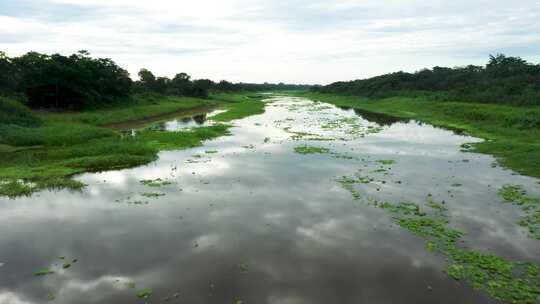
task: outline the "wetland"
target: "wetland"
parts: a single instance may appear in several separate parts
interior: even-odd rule
[[[477,153],[463,147],[484,143],[484,139],[415,120],[325,103],[309,96],[297,97],[285,94],[267,94],[239,103],[213,103],[202,112],[118,125],[125,132],[99,130],[103,141],[116,141],[127,136],[129,144],[151,150],[140,162],[93,171],[61,162],[65,172],[51,174],[81,187],[40,187],[20,181],[26,174],[12,175],[9,188],[29,186],[31,191],[0,197],[0,303],[297,303],[540,303],[540,189],[538,179],[503,167],[493,155]]]

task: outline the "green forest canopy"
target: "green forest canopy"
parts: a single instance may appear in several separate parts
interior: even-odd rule
[[[514,105],[540,105],[540,65],[530,63],[518,57],[510,57],[501,54],[494,56],[490,56],[489,62],[484,66],[469,65],[464,67],[447,68],[443,67],[435,67],[431,69],[424,69],[414,73],[396,72],[366,79],[335,83],[314,89],[323,93],[345,94],[376,98],[381,98],[399,95],[420,96],[425,95],[435,100],[492,103],[500,103]]]
[[[157,77],[150,71],[146,69],[141,69],[138,76],[141,80],[133,81],[127,71],[110,59],[98,58],[92,58],[87,51],[81,51],[68,57],[58,54],[48,55],[35,52],[30,52],[21,56],[10,58],[4,52],[0,52],[0,96],[13,97],[34,108],[64,108],[79,109],[113,103],[122,100],[126,100],[133,93],[151,92],[161,94],[182,96],[207,97],[210,91],[214,90],[228,92],[232,91],[275,90],[288,90],[309,89],[309,86],[302,85],[274,84],[256,84],[232,83],[225,80],[217,83],[207,79],[192,80],[187,73],[179,73],[172,79],[165,77]]]
[[[141,69],[138,74],[139,80],[133,82],[128,72],[110,59],[100,58],[92,58],[87,51],[81,51],[68,57],[58,54],[49,55],[31,52],[18,57],[9,58],[5,53],[0,52],[0,96],[14,97],[32,108],[62,108],[79,109],[114,103],[120,100],[129,100],[130,94],[149,92],[167,95],[200,97],[205,98],[212,91],[230,92],[241,91],[300,90],[312,89],[309,85],[232,83],[224,80],[216,83],[208,79],[193,80],[187,73],[178,73],[172,79],[156,76],[148,69]],[[326,93],[353,95],[374,98],[381,98],[393,96],[426,96],[433,100],[496,103],[515,105],[540,105],[540,66],[528,62],[518,57],[510,57],[501,54],[490,57],[489,62],[484,66],[471,65],[451,68],[441,67],[420,70],[414,73],[400,72],[392,73],[366,79],[335,83],[325,86],[314,86],[314,90]]]

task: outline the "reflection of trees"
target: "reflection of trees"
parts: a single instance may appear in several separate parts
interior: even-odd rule
[[[350,107],[340,106],[339,108],[343,110],[354,110],[355,114],[370,122],[378,123],[381,126],[390,126],[398,122],[408,122],[408,119],[399,118],[386,114],[378,113],[364,110],[360,109],[354,109]]]
[[[199,125],[201,125],[205,123],[207,119],[207,115],[205,114],[199,114],[201,115],[197,115],[193,117],[193,120]]]
[[[406,119],[398,118],[390,115],[372,112],[359,109],[354,109],[355,114],[356,114],[364,119],[368,121],[377,123],[381,126],[390,126],[398,122],[407,122],[408,120]]]

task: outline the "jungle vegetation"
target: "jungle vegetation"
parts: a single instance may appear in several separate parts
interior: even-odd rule
[[[540,64],[533,64],[521,58],[499,54],[490,56],[488,63],[484,66],[471,65],[451,68],[437,66],[431,69],[425,69],[412,73],[402,71],[365,79],[336,82],[326,86],[314,88],[314,90],[321,93],[344,94],[372,98],[382,98],[399,96],[408,97],[428,97],[434,101],[452,101],[505,104],[510,105],[540,105]]]

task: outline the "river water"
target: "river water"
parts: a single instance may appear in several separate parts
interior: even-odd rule
[[[269,98],[265,114],[234,121],[231,135],[207,142],[200,148],[160,153],[159,161],[138,168],[77,176],[89,186],[82,192],[45,191],[31,197],[12,200],[0,199],[0,304],[46,303],[49,297],[55,303],[261,303],[282,304],[325,303],[495,303],[482,292],[455,281],[443,272],[445,259],[426,250],[424,241],[394,224],[387,212],[355,200],[335,179],[363,170],[373,178],[372,182],[355,186],[362,195],[394,202],[424,202],[428,194],[445,201],[450,215],[450,225],[468,233],[464,239],[467,246],[510,259],[540,262],[540,242],[529,238],[523,228],[515,225],[521,210],[509,204],[502,204],[496,190],[506,184],[521,184],[533,194],[538,194],[538,181],[496,166],[494,157],[460,151],[462,144],[481,140],[413,121],[402,121],[383,116],[358,112],[300,98],[275,96]],[[332,153],[296,154],[294,149],[306,145],[329,149]],[[182,130],[182,120],[172,120],[156,126],[165,131]],[[183,121],[191,127],[210,125],[205,116]],[[44,268],[54,270],[54,275],[34,276],[35,272]],[[136,296],[146,288],[153,293],[145,300]],[[384,166],[379,160],[394,160],[395,164]],[[70,268],[63,269],[62,264],[75,259]]]

